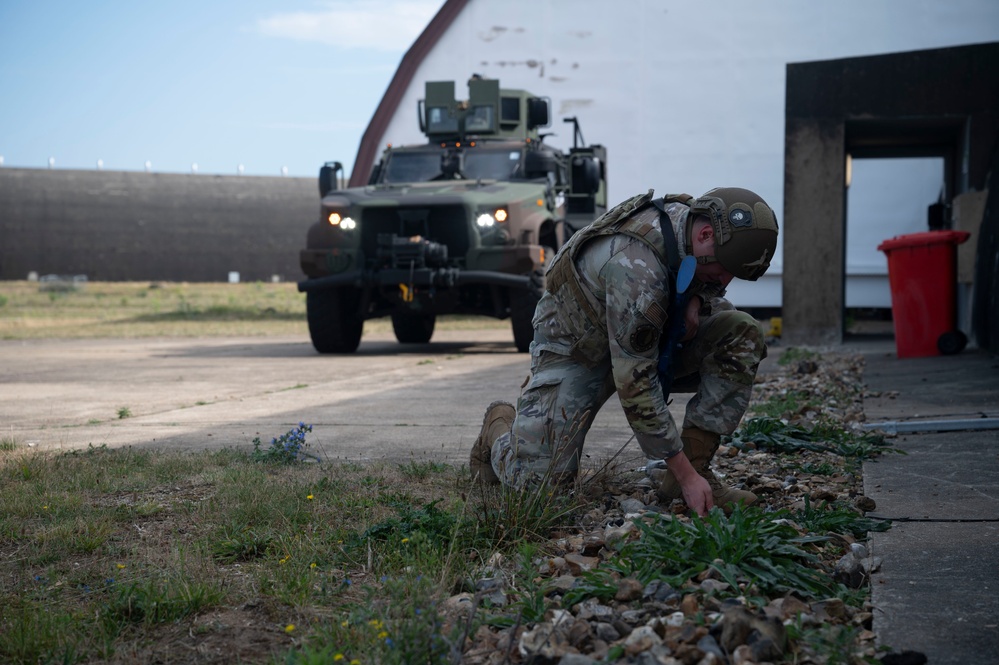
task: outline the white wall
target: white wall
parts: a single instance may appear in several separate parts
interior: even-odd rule
[[[571,145],[572,131],[561,119],[568,115],[578,115],[586,141],[607,145],[610,200],[617,201],[653,186],[660,193],[683,191],[696,195],[715,186],[743,186],[759,192],[783,219],[785,64],[995,41],[999,40],[999,2],[992,0],[777,0],[751,3],[739,0],[471,0],[422,64],[383,138],[383,143],[416,143],[422,140],[416,121],[416,105],[426,80],[456,80],[458,96],[464,98],[464,83],[473,72],[499,79],[502,87],[523,88],[552,99],[555,115],[550,143],[563,148]],[[734,283],[730,290],[733,301],[749,307],[780,304],[781,248],[769,275],[758,283]],[[848,264],[848,275],[862,269]],[[857,254],[848,246],[848,259]]]

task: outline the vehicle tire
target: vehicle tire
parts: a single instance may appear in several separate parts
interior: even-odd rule
[[[967,336],[960,330],[954,330],[945,333],[940,336],[937,341],[937,349],[944,355],[953,355],[961,352],[966,347],[968,340]]]
[[[545,276],[538,270],[532,276],[532,286],[528,289],[510,289],[510,315],[515,345],[519,352],[529,352],[531,343],[534,337],[534,331],[532,321],[539,301],[544,291]]]
[[[353,289],[337,288],[333,289],[308,291],[306,300],[307,316],[310,335],[314,348],[320,353],[329,353],[346,354],[355,352],[359,345],[364,321],[358,314],[358,294]]]
[[[405,344],[423,344],[429,342],[434,331],[436,317],[432,314],[396,313],[391,315],[393,330],[398,342]]]

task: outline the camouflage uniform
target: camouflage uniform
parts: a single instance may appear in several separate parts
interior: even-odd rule
[[[666,332],[671,292],[675,287],[664,248],[659,209],[649,204],[651,193],[624,201],[591,226],[575,234],[557,255],[548,273],[548,287],[534,314],[531,375],[518,401],[512,431],[496,438],[491,449],[492,468],[506,485],[521,486],[548,473],[572,476],[578,469],[584,438],[598,409],[616,391],[641,449],[649,459],[661,459],[683,449],[679,434],[668,408],[657,370],[661,336]],[[704,300],[697,334],[676,357],[672,392],[696,392],[687,407],[683,425],[721,434],[733,432],[747,408],[757,367],[766,352],[762,329],[750,315],[737,311],[723,297],[724,287],[694,281],[689,290]],[[674,202],[665,208],[681,259],[686,253],[688,206]]]

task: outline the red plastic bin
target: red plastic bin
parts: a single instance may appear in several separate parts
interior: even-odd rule
[[[934,356],[944,353],[956,353],[963,349],[968,339],[956,326],[956,246],[968,240],[970,232],[946,230],[924,232],[899,236],[883,241],[877,248],[887,256],[897,354],[899,358]]]

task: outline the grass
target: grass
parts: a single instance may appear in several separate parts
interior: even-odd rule
[[[151,661],[178,636],[192,632],[224,639],[228,629],[207,619],[235,612],[259,634],[250,644],[232,645],[244,662],[313,662],[344,652],[365,662],[446,662],[468,625],[448,621],[438,605],[451,589],[462,587],[493,552],[513,553],[526,542],[547,541],[553,525],[563,524],[575,505],[564,496],[547,493],[548,502],[505,489],[488,494],[472,485],[466,471],[448,465],[428,463],[376,466],[290,463],[288,459],[232,450],[187,454],[96,447],[68,454],[39,453],[10,446],[0,456],[0,662],[81,662],[135,653]],[[514,528],[482,520],[486,516],[496,517],[495,494],[520,494],[526,514],[509,516]],[[507,497],[503,510],[513,511],[519,500]]]
[[[298,292],[295,283],[184,283],[88,282],[74,289],[58,291],[44,290],[38,282],[4,280],[0,285],[0,339],[111,338],[233,336],[307,335],[305,295]],[[509,322],[482,317],[462,316],[444,316],[438,321],[437,328],[443,330],[509,326]],[[365,333],[391,332],[391,322],[386,318],[365,322]]]

